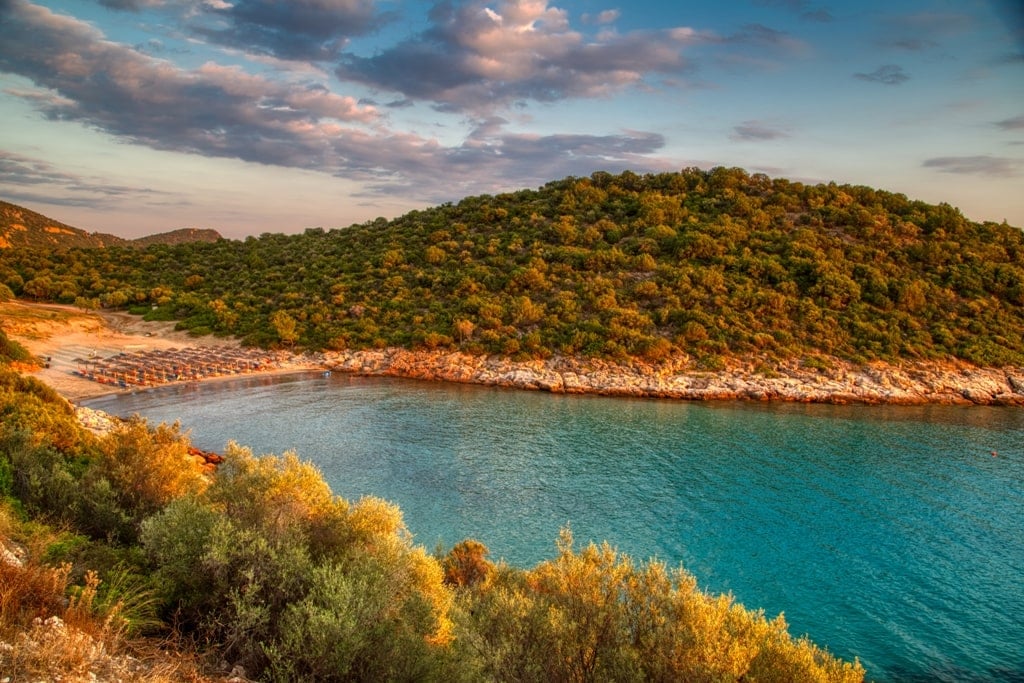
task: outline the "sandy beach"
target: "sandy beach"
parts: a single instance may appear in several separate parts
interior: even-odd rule
[[[123,390],[84,378],[75,373],[81,358],[109,358],[118,354],[189,348],[241,348],[236,339],[211,336],[196,337],[182,331],[174,331],[175,322],[146,322],[140,317],[121,311],[86,312],[71,306],[9,302],[0,303],[0,324],[8,336],[22,344],[37,357],[50,359],[49,366],[28,373],[49,385],[73,403]],[[272,368],[255,371],[263,374],[278,374],[319,369],[321,365],[311,358],[291,355],[283,359]],[[212,377],[201,381],[214,381],[222,378]]]

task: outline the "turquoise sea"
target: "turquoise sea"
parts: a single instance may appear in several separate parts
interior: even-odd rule
[[[525,567],[552,556],[560,527],[571,526],[578,543],[605,540],[637,559],[658,558],[691,571],[705,590],[731,593],[748,608],[763,608],[770,617],[783,611],[794,635],[805,635],[843,658],[859,657],[874,681],[1024,681],[1024,410],[1009,408],[819,406],[786,404],[698,403],[573,396],[334,374],[310,374],[171,387],[93,400],[87,405],[123,416],[138,413],[153,422],[180,420],[198,447],[220,451],[232,439],[262,454],[292,450],[317,464],[337,494],[353,499],[372,494],[398,503],[417,542],[432,550],[471,536],[487,544],[494,557]]]

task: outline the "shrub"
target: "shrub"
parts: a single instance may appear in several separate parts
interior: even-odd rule
[[[123,508],[140,521],[144,517],[155,512],[175,498],[200,492],[206,487],[207,481],[203,474],[203,464],[189,454],[190,443],[177,424],[171,425],[162,424],[151,430],[143,419],[136,416],[114,428],[99,441],[98,473],[110,481]]]
[[[26,363],[33,361],[33,356],[26,348],[16,341],[9,338],[4,331],[0,328],[0,364],[5,364],[11,362],[21,362]],[[3,301],[3,292],[0,290],[0,301]],[[1,284],[0,287],[5,287]]]
[[[445,556],[441,561],[441,565],[444,572],[444,581],[447,585],[455,587],[473,587],[487,580],[494,568],[493,564],[487,560],[489,551],[486,545],[471,539],[458,542]]]
[[[250,451],[231,443],[210,487],[203,492],[175,500],[143,523],[141,537],[164,589],[167,613],[221,647],[221,654],[257,675],[268,675],[278,680],[420,680],[432,678],[451,636],[450,599],[438,562],[413,544],[397,507],[371,497],[352,505],[333,495],[316,468],[293,455],[254,457]]]
[[[459,615],[461,638],[455,641],[465,659],[474,662],[481,677],[496,680],[540,681],[551,680],[644,680],[861,681],[865,673],[860,665],[842,662],[804,640],[790,638],[783,618],[767,621],[762,612],[749,612],[726,596],[710,596],[698,590],[694,578],[681,570],[671,573],[658,561],[637,566],[606,544],[574,551],[571,534],[563,531],[557,558],[524,572],[504,569],[478,591],[464,594]]]

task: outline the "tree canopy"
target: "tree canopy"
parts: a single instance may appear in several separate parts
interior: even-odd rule
[[[405,215],[332,230],[310,229],[298,235],[266,234],[241,241],[77,250],[59,256],[21,248],[0,253],[0,282],[22,297],[99,306],[127,307],[150,318],[172,320],[197,334],[237,335],[249,344],[324,349],[384,347],[444,348],[517,357],[546,357],[554,354],[656,360],[682,354],[712,365],[725,357],[758,355],[772,360],[827,354],[854,361],[957,358],[984,365],[1024,364],[1024,233],[1005,224],[971,222],[949,204],[932,205],[869,187],[829,184],[809,185],[728,168],[645,175],[600,173],[554,181],[536,190],[473,197]]]

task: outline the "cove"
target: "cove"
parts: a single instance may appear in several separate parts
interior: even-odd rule
[[[88,405],[123,417],[137,413],[154,422],[180,420],[200,449],[222,450],[229,439],[251,447],[257,454],[293,451],[317,464],[336,493],[350,499],[372,494],[398,503],[418,544],[447,547],[468,536],[485,542],[495,558],[525,567],[552,556],[559,528],[569,525],[579,543],[604,540],[638,560],[654,557],[692,572],[706,591],[733,593],[739,602],[773,616],[783,611],[794,635],[805,635],[843,658],[859,657],[872,680],[1021,681],[1024,671],[1024,410],[1003,408],[830,406],[793,404],[699,403],[563,395],[335,374],[262,377],[164,388],[91,400]]]

